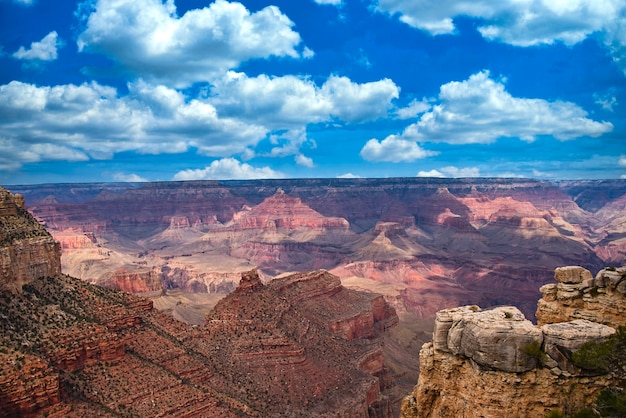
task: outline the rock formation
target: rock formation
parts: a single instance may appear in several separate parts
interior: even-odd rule
[[[550,281],[555,267],[576,263],[595,271],[608,263],[620,265],[626,261],[622,215],[626,190],[625,181],[551,182],[503,179],[305,179],[287,180],[171,182],[136,184],[101,184],[17,186],[12,189],[25,195],[30,209],[64,246],[63,271],[98,284],[134,291],[157,288],[151,280],[161,280],[161,288],[226,294],[237,286],[239,273],[255,267],[265,274],[276,275],[287,272],[326,269],[345,278],[361,279],[358,286],[363,289],[394,289],[393,302],[401,315],[431,318],[438,310],[464,304],[496,305],[515,304],[528,318],[533,318],[539,287]],[[117,271],[125,271],[123,280],[111,279]],[[142,283],[133,286],[127,279],[133,277]],[[146,281],[146,271],[154,275]]]
[[[6,290],[19,291],[23,285],[38,277],[59,275],[61,271],[61,264],[60,260],[61,252],[60,246],[45,229],[41,228],[38,223],[26,210],[24,206],[24,198],[20,195],[14,195],[0,187],[0,291]]]
[[[43,259],[58,261],[54,269],[27,268],[33,260],[16,257],[6,259],[0,301],[0,412],[7,417],[47,415],[53,417],[104,416],[175,416],[194,417],[255,416],[303,416],[392,417],[392,400],[388,394],[394,383],[385,365],[382,347],[382,334],[399,321],[396,313],[381,296],[345,289],[337,277],[323,271],[289,275],[265,285],[255,270],[244,273],[238,288],[219,302],[202,325],[189,326],[155,310],[151,300],[119,291],[99,287],[78,279],[58,274],[59,246],[53,243],[39,249]],[[0,214],[4,247],[7,252],[29,239],[50,240],[43,227],[21,208],[19,199],[7,193]]]
[[[626,322],[625,295],[618,290],[626,268],[601,270],[594,279],[589,270],[579,267],[556,268],[555,278],[558,283],[544,286],[537,310],[538,327],[527,321],[517,308],[510,306],[499,307],[483,311],[476,305],[444,310],[437,313],[432,342],[425,344],[420,352],[420,378],[412,393],[403,402],[401,417],[449,417],[453,416],[476,417],[541,417],[553,410],[564,411],[569,414],[589,406],[603,389],[617,385],[620,380],[618,376],[604,372],[593,372],[577,367],[572,360],[572,354],[589,341],[603,342],[616,332],[616,328]]]
[[[626,307],[624,303],[626,296],[626,267],[617,268],[613,267],[605,268],[599,271],[594,278],[588,270],[580,267],[564,267],[556,269],[555,274],[556,284],[552,283],[545,285],[540,289],[543,296],[538,303],[536,316],[539,324],[546,324],[563,322],[573,319],[583,319],[612,326],[626,325]]]

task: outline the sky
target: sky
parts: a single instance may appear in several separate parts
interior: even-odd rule
[[[546,180],[626,178],[626,0],[217,0],[0,0],[0,184],[278,178],[461,177],[522,177]]]

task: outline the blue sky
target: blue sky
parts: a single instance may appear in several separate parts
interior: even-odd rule
[[[526,177],[542,179],[626,178],[626,0],[301,0],[251,1],[165,0],[0,0],[0,184],[59,182],[319,177],[474,177]]]

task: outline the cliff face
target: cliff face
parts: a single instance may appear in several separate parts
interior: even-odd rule
[[[618,268],[606,268],[598,272],[594,278],[588,270],[575,267],[557,268],[555,278],[558,283],[545,285],[540,289],[543,295],[538,303],[536,316],[539,324],[544,324],[564,322],[573,319],[583,319],[612,326],[626,325],[626,307],[624,303],[626,298],[626,267]]]
[[[413,393],[403,401],[402,417],[494,417],[498,416],[517,417],[542,416],[555,409],[571,413],[589,406],[603,389],[618,384],[619,379],[611,374],[591,373],[575,366],[570,355],[588,341],[602,342],[615,333],[615,328],[626,323],[625,298],[617,289],[626,269],[602,270],[594,279],[589,271],[580,267],[556,268],[555,277],[559,284],[545,286],[542,290],[544,297],[539,303],[537,314],[540,326],[532,325],[515,307],[507,306],[484,311],[474,305],[437,312],[432,342],[424,345],[420,353],[420,377]],[[582,298],[595,298],[589,302]]]
[[[102,184],[25,186],[13,188],[26,196],[30,209],[64,245],[63,271],[96,283],[132,291],[156,287],[143,276],[146,270],[156,271],[164,289],[177,288],[200,292],[231,291],[237,284],[237,274],[255,267],[269,276],[294,271],[325,269],[344,277],[359,279],[360,289],[398,289],[391,296],[400,314],[431,318],[437,310],[463,304],[497,305],[516,304],[528,318],[533,317],[540,286],[550,281],[554,267],[576,263],[595,270],[607,265],[625,263],[623,214],[625,181],[551,182],[495,179],[405,179],[318,179],[151,183],[139,185]],[[127,280],[111,280],[116,271],[138,271],[136,287]],[[594,205],[589,199],[594,195],[603,197]],[[227,284],[223,274],[233,273]]]
[[[22,285],[40,277],[60,275],[61,269],[61,247],[53,239],[25,209],[23,196],[15,195],[0,187],[0,290],[17,292],[21,290]]]

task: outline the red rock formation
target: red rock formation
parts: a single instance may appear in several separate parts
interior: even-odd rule
[[[285,277],[264,285],[255,270],[243,275],[239,288],[220,302],[201,327],[186,325],[154,310],[150,300],[103,288],[64,275],[36,277],[23,284],[21,293],[11,294],[0,291],[0,406],[4,415],[95,416],[121,415],[144,416],[273,416],[278,415],[357,416],[390,417],[393,410],[387,392],[393,386],[381,352],[381,332],[398,322],[394,310],[386,305],[382,297],[348,290],[342,287],[338,278],[322,271]],[[6,230],[15,231],[15,216],[9,213],[0,218]],[[34,222],[26,236],[41,235],[42,226]]]
[[[61,266],[60,257],[61,253],[60,246],[37,222],[24,208],[24,199],[18,195],[14,195],[0,187],[0,289],[19,291],[22,285],[40,277],[59,275]]]

